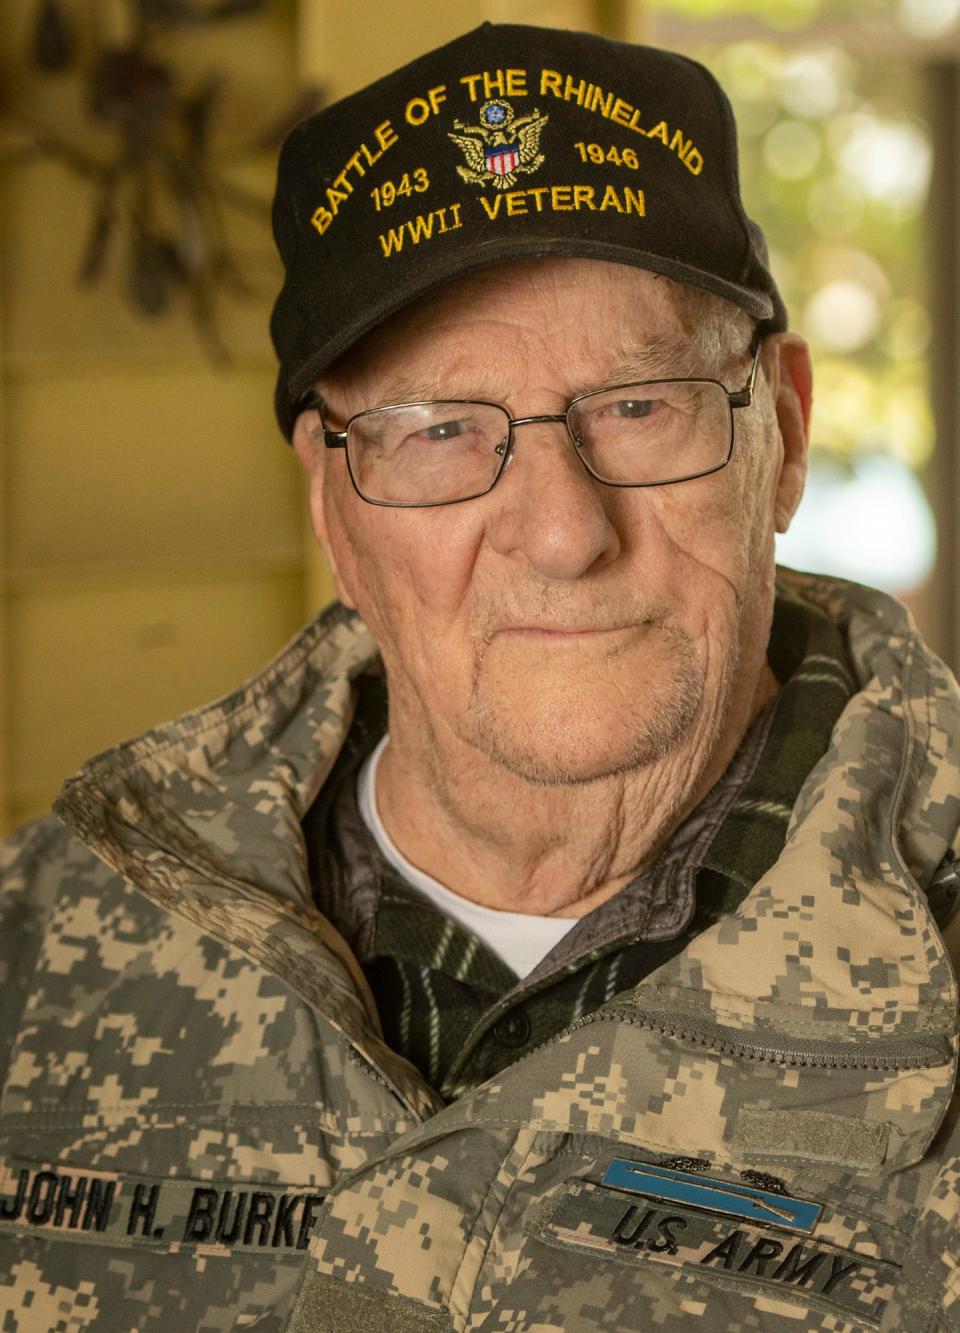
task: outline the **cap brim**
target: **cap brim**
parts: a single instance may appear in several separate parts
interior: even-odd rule
[[[698,287],[730,301],[759,321],[774,321],[775,328],[781,317],[768,293],[731,283],[687,264],[630,247],[588,239],[568,239],[552,242],[539,236],[484,243],[466,254],[461,246],[445,263],[434,260],[421,278],[392,286],[381,301],[365,308],[363,316],[343,326],[287,377],[287,390],[292,407],[322,373],[341,355],[385,320],[415,300],[434,291],[452,279],[496,264],[518,259],[567,257],[603,260],[641,269]]]

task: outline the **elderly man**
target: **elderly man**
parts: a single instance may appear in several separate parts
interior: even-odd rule
[[[530,1330],[959,1329],[957,1148],[952,1121],[958,1001],[949,954],[960,811],[958,690],[896,604],[874,591],[775,570],[773,540],[795,513],[805,475],[811,372],[739,199],[733,118],[711,76],[683,58],[578,34],[486,25],[302,124],[283,152],[274,221],[287,279],[275,311],[279,418],[309,477],[313,522],[340,599],[237,694],[95,760],[66,787],[53,821],[26,830],[5,852],[8,962],[3,1123],[4,1329]]]

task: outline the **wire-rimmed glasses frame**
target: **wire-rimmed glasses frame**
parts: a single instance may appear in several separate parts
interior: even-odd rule
[[[753,358],[748,378],[741,389],[732,391],[716,378],[681,376],[628,382],[582,393],[570,400],[562,414],[535,414],[513,419],[503,405],[485,400],[434,399],[385,405],[363,410],[350,417],[342,430],[329,430],[323,420],[324,402],[314,392],[305,398],[301,409],[315,408],[320,410],[324,447],[344,450],[350,480],[358,496],[367,503],[392,508],[428,508],[460,503],[487,495],[497,483],[512,453],[515,429],[528,424],[543,423],[563,423],[576,453],[586,472],[595,480],[606,486],[635,489],[676,484],[710,475],[726,467],[732,456],[734,441],[734,412],[752,405],[762,342],[758,339],[752,348]],[[728,426],[726,452],[709,466],[670,477],[637,481],[611,479],[595,469],[584,453],[585,443],[577,434],[574,424],[578,410],[585,403],[619,391],[681,385],[721,390],[726,400]],[[496,461],[491,477],[483,486],[461,495],[435,500],[402,500],[385,498],[368,493],[360,483],[354,452],[357,423],[374,421],[404,410],[426,409],[433,406],[493,409],[503,417],[504,435],[494,449]]]

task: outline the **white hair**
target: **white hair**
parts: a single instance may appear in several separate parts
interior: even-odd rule
[[[700,356],[709,365],[719,367],[735,356],[744,355],[752,346],[756,324],[748,313],[728,300],[701,288],[684,283],[671,282],[675,297],[677,310],[684,330]]]

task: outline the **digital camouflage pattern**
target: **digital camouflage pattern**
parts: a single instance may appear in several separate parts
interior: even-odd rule
[[[956,844],[960,810],[960,720],[956,682],[920,645],[903,612],[881,595],[792,574],[789,587],[823,606],[844,626],[860,687],[796,802],[783,854],[737,909],[640,984],[440,1114],[343,1182],[329,1199],[310,1253],[317,1267],[304,1283],[294,1327],[306,1331],[368,1327],[489,1331],[713,1328],[728,1330],[958,1329],[957,1160],[960,1150],[950,1106],[956,1071],[957,991],[950,963],[925,901],[925,887]],[[634,1161],[695,1163],[715,1185],[742,1182],[744,1172],[761,1172],[790,1194],[822,1205],[821,1219],[796,1253],[781,1225],[752,1231],[722,1208],[713,1234],[704,1233],[703,1213],[603,1185],[611,1149]],[[630,1207],[655,1213],[627,1245],[615,1235]]]
[[[440,1103],[411,1067],[383,1046],[362,974],[343,943],[312,906],[298,821],[315,796],[350,722],[350,674],[374,655],[369,635],[356,618],[338,608],[302,634],[260,677],[217,704],[94,760],[65,790],[58,810],[73,832],[50,818],[8,841],[2,852],[0,1059],[0,1327],[7,1333],[45,1333],[49,1330],[216,1330],[285,1328],[319,1201],[335,1178],[428,1117]]]
[[[860,686],[796,804],[783,854],[734,912],[639,984],[445,1110],[414,1069],[384,1045],[360,968],[312,904],[300,822],[327,776],[351,721],[351,679],[372,664],[375,649],[358,618],[334,607],[237,694],[94,760],[65,789],[57,813],[13,838],[2,851],[0,1059],[0,1328],[6,1333],[154,1330],[537,1330],[924,1330],[960,1329],[960,1140],[955,1127],[956,982],[924,893],[959,837],[958,687],[889,599],[839,582],[789,574],[784,586],[828,610],[845,632]],[[613,1162],[667,1164],[680,1181],[707,1180],[719,1203],[712,1210],[610,1184]],[[729,1212],[751,1188],[787,1200],[772,1224]],[[822,1207],[811,1231],[791,1230],[789,1199]]]

